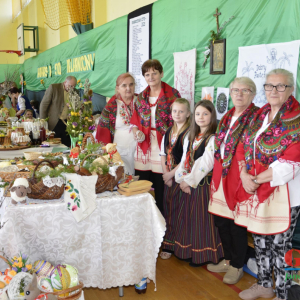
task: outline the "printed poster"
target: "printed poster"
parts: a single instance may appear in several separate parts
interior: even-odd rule
[[[274,69],[279,68],[286,69],[294,74],[295,84],[294,96],[296,93],[296,88],[297,70],[299,54],[300,39],[292,42],[257,45],[245,47],[239,47],[239,56],[237,72],[237,77],[246,76],[251,78],[256,84],[257,93],[253,102],[259,107],[261,107],[267,103],[263,86],[265,79],[267,73]]]
[[[229,100],[229,88],[225,88],[219,87],[217,89],[217,94],[216,98],[215,105],[217,116],[217,120],[221,120],[222,117],[226,114],[228,110]]]
[[[214,102],[214,86],[210,87],[203,87],[202,90],[202,95],[201,100],[209,100],[213,102]]]

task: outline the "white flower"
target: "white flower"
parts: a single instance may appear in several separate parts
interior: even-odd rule
[[[206,57],[209,53],[210,55],[210,49],[207,50],[203,52]]]

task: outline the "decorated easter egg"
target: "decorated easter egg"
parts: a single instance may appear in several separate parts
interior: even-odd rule
[[[52,264],[46,261],[42,260],[39,260],[35,262],[32,269],[39,277],[45,276],[50,277],[50,275],[52,271],[54,268]]]
[[[70,285],[71,280],[70,275],[66,268],[66,266],[62,265],[57,265],[52,272],[51,277],[51,281],[54,291],[59,291],[67,289]]]
[[[41,291],[46,292],[53,292],[53,288],[52,286],[51,279],[48,277],[42,276],[44,277],[38,277],[38,287]]]
[[[79,283],[78,274],[78,270],[74,267],[70,265],[66,264],[63,265],[65,265],[67,270],[69,273],[71,282],[70,283],[69,287],[73,287],[78,285]]]

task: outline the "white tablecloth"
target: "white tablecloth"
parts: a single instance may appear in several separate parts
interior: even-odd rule
[[[113,196],[97,199],[97,209],[86,219],[78,224],[66,207],[66,203],[36,204],[9,206],[10,199],[6,197],[6,208],[2,220],[3,226],[0,230],[0,244],[7,256],[11,257],[21,252],[29,255],[31,262],[42,259],[50,262],[55,265],[65,263],[75,266],[79,272],[80,279],[86,287],[97,287],[102,289],[138,283],[144,276],[156,282],[156,262],[159,250],[165,231],[165,220],[158,209],[152,196],[148,193],[128,197],[121,196]],[[0,267],[2,271],[6,268],[5,263],[1,261]]]

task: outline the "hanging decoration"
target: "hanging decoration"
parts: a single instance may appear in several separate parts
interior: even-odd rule
[[[203,52],[205,57],[203,64],[202,65],[204,69],[205,67],[205,66],[209,57],[210,57],[210,47],[211,43],[213,43],[217,40],[223,39],[222,38],[222,33],[223,33],[226,26],[234,17],[235,16],[232,16],[219,27],[219,17],[221,14],[218,10],[218,8],[216,8],[216,14],[212,15],[216,18],[217,30],[218,31],[211,30],[211,34],[208,44],[205,48],[206,50]]]

